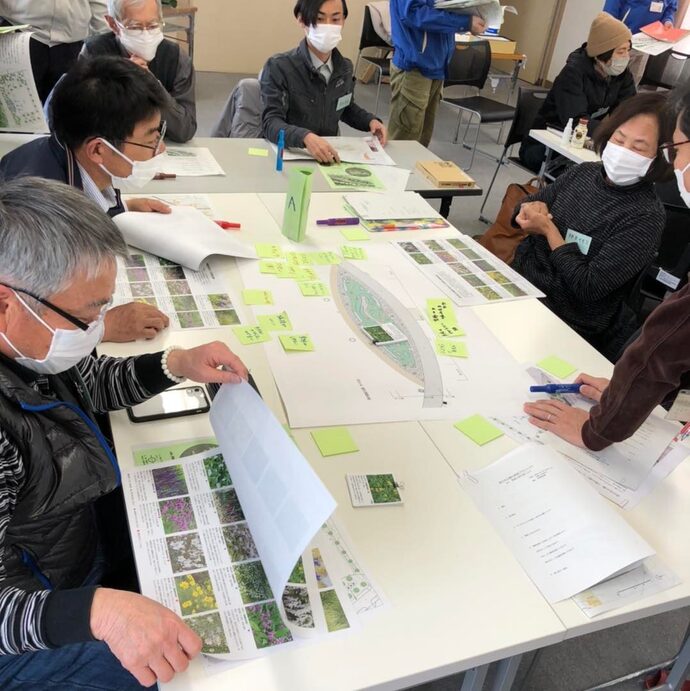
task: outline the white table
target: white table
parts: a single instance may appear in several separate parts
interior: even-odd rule
[[[537,130],[533,129],[528,133],[532,138],[546,146],[547,150],[547,154],[538,175],[539,179],[543,180],[548,174],[549,169],[554,153],[561,155],[577,164],[589,162],[600,162],[601,160],[597,153],[584,148],[578,149],[569,145],[561,143],[561,136],[554,133],[548,130]]]

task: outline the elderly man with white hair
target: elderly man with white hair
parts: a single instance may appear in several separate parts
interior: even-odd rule
[[[126,243],[111,219],[78,191],[56,181],[25,177],[0,185],[0,463],[0,689],[102,689],[126,691],[168,681],[201,651],[201,640],[176,613],[139,594],[102,586],[127,554],[115,554],[98,518],[99,501],[118,487],[120,475],[116,458],[94,421],[94,414],[135,405],[187,378],[199,382],[238,383],[249,376],[244,365],[223,343],[215,342],[187,350],[171,346],[162,352],[126,358],[95,357],[91,354],[103,332],[103,314],[112,300],[116,276],[116,258],[127,253]]]
[[[108,13],[104,16],[110,28],[108,32],[92,36],[85,41],[80,58],[106,55],[127,57],[143,69],[150,71],[163,86],[168,96],[168,101],[161,115],[167,121],[167,135],[169,139],[178,142],[186,142],[194,136],[197,128],[194,86],[195,76],[193,65],[189,57],[180,50],[179,44],[164,38],[161,0],[107,0]]]

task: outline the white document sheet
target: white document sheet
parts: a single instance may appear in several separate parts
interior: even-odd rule
[[[384,186],[386,194],[393,192],[402,192],[406,190],[411,172],[410,170],[402,168],[390,167],[379,167],[376,172],[376,175]]]
[[[532,580],[549,602],[554,603],[570,597],[652,556],[654,551],[589,485],[556,451],[536,444],[526,444],[480,471],[466,472],[461,478],[462,485],[497,531]]]
[[[415,192],[403,192],[385,194],[383,195],[369,192],[351,193],[343,195],[344,199],[357,215],[364,220],[375,221],[383,219],[390,220],[407,220],[438,217],[439,213],[423,198]]]
[[[170,214],[135,212],[126,212],[115,217],[114,221],[123,234],[128,244],[150,253],[198,271],[203,261],[212,255],[216,254],[244,258],[257,258],[254,248],[239,239],[236,231],[222,229],[195,207],[173,206]]]
[[[208,176],[225,175],[224,171],[209,149],[204,147],[169,146],[161,157],[161,164],[158,172],[164,174],[173,174],[178,177],[197,176]]]
[[[654,56],[659,55],[666,52],[672,48],[672,44],[658,40],[641,32],[633,35],[632,42],[632,47],[639,52]]]
[[[376,136],[368,136],[366,137],[323,137],[338,153],[342,162],[381,166],[396,166],[395,162],[388,154]],[[283,161],[309,160],[315,160],[306,149],[284,149]],[[270,143],[271,148],[277,153],[277,144]]]
[[[36,88],[31,66],[29,45],[31,33],[13,32],[0,35],[0,131],[35,133],[48,133],[49,129],[45,119],[41,103]]]

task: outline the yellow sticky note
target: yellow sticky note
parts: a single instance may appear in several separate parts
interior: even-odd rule
[[[453,341],[443,338],[436,338],[436,350],[439,355],[460,358],[465,358],[469,357],[469,354],[466,343],[459,341]]]
[[[342,246],[341,250],[342,254],[345,259],[356,260],[367,260],[367,253],[363,248],[350,246]]]
[[[338,255],[331,251],[323,251],[311,253],[311,257],[314,264],[321,265],[332,265],[341,263],[342,259]]]
[[[303,296],[308,297],[313,297],[328,296],[329,292],[327,287],[324,283],[318,282],[299,282],[298,284]]]
[[[252,156],[261,157],[268,157],[269,153],[268,149],[262,148],[256,148],[250,147],[248,150],[248,155]]]
[[[275,244],[265,243],[256,243],[255,246],[256,251],[259,258],[266,258],[268,259],[279,258],[283,256],[283,252],[280,246]]]
[[[370,239],[368,232],[358,227],[353,228],[341,228],[340,233],[349,241],[369,241]]]
[[[259,262],[259,269],[260,273],[265,274],[277,274],[281,271],[283,267],[287,266],[284,262],[267,259],[261,259]]]
[[[258,326],[238,326],[233,327],[233,331],[242,345],[251,345],[266,342],[270,340],[270,335],[264,332],[262,328]]]
[[[454,324],[458,323],[455,314],[453,304],[448,298],[438,298],[436,299],[427,299],[427,314],[429,319],[432,324],[437,322]]]
[[[537,366],[547,372],[560,379],[565,379],[574,373],[577,368],[569,363],[556,356],[550,356],[537,363]]]
[[[296,269],[295,274],[293,278],[298,281],[311,281],[318,280],[318,275],[311,267],[305,267],[299,266],[294,268]]]
[[[309,335],[305,334],[290,334],[288,335],[283,335],[279,336],[280,341],[285,351],[295,351],[308,352],[314,350],[314,345]]]
[[[445,338],[453,338],[465,336],[465,331],[456,324],[444,322],[431,322],[431,328],[438,337]]]
[[[273,297],[271,291],[267,290],[251,289],[244,289],[242,294],[245,305],[251,306],[262,305],[273,305]]]
[[[503,432],[480,415],[474,415],[455,424],[454,427],[461,432],[476,444],[482,446],[490,442],[503,436]]]
[[[283,312],[271,315],[259,315],[257,318],[259,325],[264,332],[275,331],[292,331],[292,325],[287,313],[283,311]]]
[[[282,263],[278,268],[275,274],[278,278],[291,279],[295,279],[299,276],[300,267],[298,267],[284,263]]]
[[[324,428],[312,431],[311,435],[323,457],[351,453],[359,451],[358,447],[346,427],[336,427],[334,428]]]
[[[296,266],[301,265],[310,265],[312,261],[310,254],[305,252],[296,252],[290,251],[285,253],[285,259],[288,264]]]

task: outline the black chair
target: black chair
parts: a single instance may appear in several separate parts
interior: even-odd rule
[[[690,80],[690,58],[684,55],[675,55],[672,50],[657,56],[650,56],[641,81],[639,86],[648,86],[659,88],[672,89],[686,83]]]
[[[513,121],[516,109],[507,104],[484,97],[479,94],[486,84],[491,62],[491,49],[488,41],[481,40],[465,44],[455,50],[449,66],[449,77],[444,83],[444,87],[461,86],[475,87],[478,95],[461,98],[444,97],[443,102],[459,109],[458,120],[454,143],[457,143],[461,125],[465,112],[470,115],[463,139],[463,146],[473,152],[469,167],[465,170],[470,170],[474,162],[476,151],[494,157],[478,149],[477,144],[482,123],[492,124]],[[469,146],[466,142],[468,131],[475,117],[477,121],[477,129],[473,145]]]
[[[483,214],[485,207],[501,166],[507,161],[518,166],[531,174],[529,170],[522,165],[518,157],[508,157],[508,151],[513,145],[521,142],[528,135],[536,116],[548,94],[548,90],[542,89],[529,89],[519,88],[517,104],[511,126],[508,132],[502,153],[484,199],[480,212],[480,220],[486,223],[491,223]]]
[[[358,75],[358,68],[361,61],[367,62],[374,66],[378,73],[376,103],[374,114],[377,114],[382,80],[384,76],[390,76],[390,63],[392,51],[392,46],[384,41],[375,31],[372,20],[369,5],[364,7],[364,16],[359,48],[359,52],[354,74]],[[386,57],[376,57],[363,55],[363,50],[372,48],[387,50]]]

